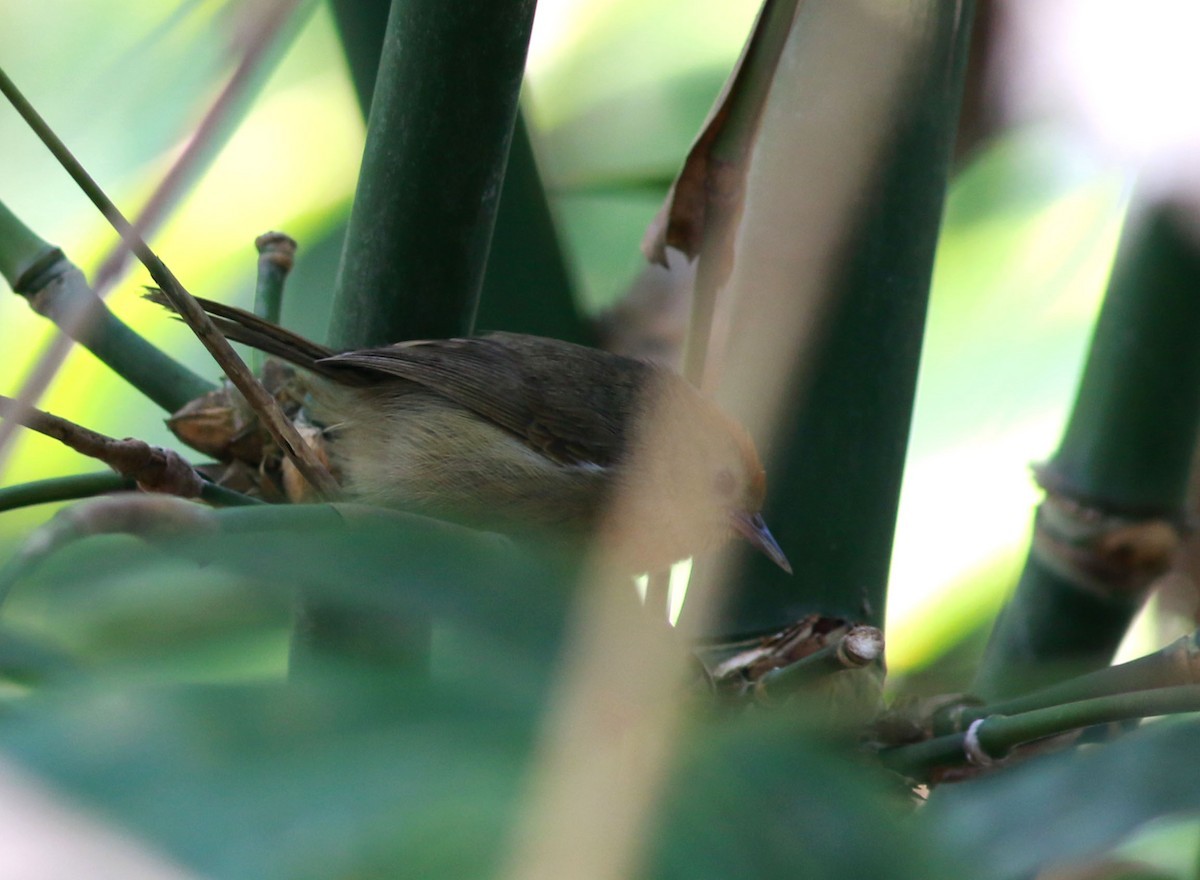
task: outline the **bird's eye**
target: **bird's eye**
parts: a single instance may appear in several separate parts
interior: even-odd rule
[[[724,496],[730,495],[734,492],[735,486],[735,480],[732,472],[728,469],[722,469],[716,475],[714,479],[714,487],[717,493]]]

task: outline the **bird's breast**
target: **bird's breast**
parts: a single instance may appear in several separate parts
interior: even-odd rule
[[[558,528],[575,531],[591,527],[604,504],[610,469],[591,463],[565,465],[542,455],[505,430],[443,397],[410,387],[394,390],[334,388],[314,392],[316,416],[330,428],[330,448],[349,494],[362,501],[419,512],[503,532],[520,531],[527,527]]]

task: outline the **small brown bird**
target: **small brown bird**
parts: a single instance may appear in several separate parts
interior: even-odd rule
[[[226,336],[294,364],[317,377],[308,384],[315,418],[328,427],[329,450],[350,497],[513,535],[541,529],[583,534],[618,520],[621,558],[635,571],[655,568],[713,548],[736,532],[790,574],[788,561],[761,518],[766,478],[753,442],[746,431],[677,375],[648,363],[557,340],[511,333],[494,333],[483,337],[408,342],[367,350],[336,352],[242,310],[206,300],[198,300]],[[609,504],[620,504],[618,517],[602,517]],[[149,299],[167,305],[162,295],[151,291]]]

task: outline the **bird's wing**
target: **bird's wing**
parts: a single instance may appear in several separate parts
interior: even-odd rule
[[[387,347],[342,353],[317,363],[328,376],[343,368],[355,372],[402,378],[449,399],[506,430],[543,455],[565,464],[609,466],[619,459],[626,447],[629,421],[655,368],[634,360],[556,340],[510,333],[496,333],[484,337],[402,343]]]

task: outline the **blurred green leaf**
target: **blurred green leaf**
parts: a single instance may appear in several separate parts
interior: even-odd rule
[[[940,788],[920,816],[919,827],[937,838],[947,850],[966,854],[974,867],[972,876],[981,880],[1024,877],[1040,869],[1063,864],[1106,851],[1129,834],[1153,819],[1200,809],[1200,766],[1194,758],[1200,751],[1200,725],[1193,721],[1169,721],[1150,725],[1117,742],[1029,760],[1020,765],[967,784]]]
[[[0,723],[0,748],[100,814],[149,839],[186,864],[215,878],[488,877],[502,863],[533,740],[534,707],[466,681],[451,687],[410,682],[351,682],[340,677],[287,686],[245,688],[69,689],[27,698]],[[681,745],[674,781],[652,836],[651,878],[932,878],[965,876],[913,831],[903,790],[837,751],[809,740],[786,719],[761,715],[730,725],[695,727]]]
[[[849,754],[802,733],[785,712],[729,724],[723,729],[703,731],[686,744],[665,808],[655,877],[703,880],[737,877],[772,878],[932,878],[969,876],[914,829],[907,813],[916,808],[897,780],[868,768]]]
[[[441,693],[432,687],[358,686],[340,680],[317,687],[177,688],[138,691],[72,690],[28,699],[0,725],[0,741],[7,752],[110,819],[152,839],[188,865],[216,878],[319,878],[361,876],[463,877],[484,875],[498,847],[516,795],[519,767],[530,737],[530,716],[478,690]]]

